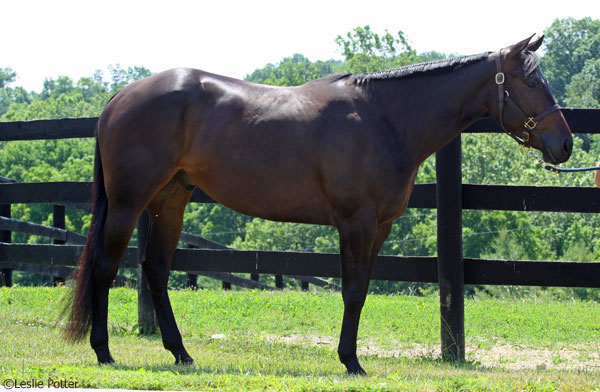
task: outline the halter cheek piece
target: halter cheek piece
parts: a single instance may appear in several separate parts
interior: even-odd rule
[[[555,104],[544,111],[540,114],[534,117],[527,116],[513,100],[505,87],[505,75],[502,71],[502,67],[500,54],[500,50],[495,58],[497,72],[495,75],[495,82],[498,87],[499,117],[501,127],[504,131],[521,145],[525,147],[530,147],[530,133],[543,118],[560,109],[559,105]],[[521,136],[518,136],[505,128],[503,120],[505,104],[511,108],[522,120],[524,124],[524,129]]]

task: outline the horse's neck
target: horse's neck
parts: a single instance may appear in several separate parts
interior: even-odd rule
[[[408,149],[419,163],[440,149],[458,135],[464,129],[477,120],[487,115],[490,97],[493,96],[485,85],[494,78],[493,67],[488,58],[468,65],[456,71],[449,71],[444,74],[416,76],[405,79],[389,80],[387,88],[382,89],[386,97],[386,111],[390,121],[399,133],[398,137],[406,141]]]

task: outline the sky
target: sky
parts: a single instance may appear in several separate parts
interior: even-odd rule
[[[403,31],[411,44],[419,53],[434,50],[445,53],[474,54],[511,45],[535,33],[540,34],[557,18],[572,17],[578,19],[588,16],[600,20],[600,0],[548,0],[450,1],[397,0],[329,1],[325,0],[275,1],[260,0],[244,1],[217,0],[203,1],[170,0],[166,1],[64,0],[2,0],[0,7],[0,68],[11,67],[17,74],[17,81],[11,85],[35,91],[42,89],[44,79],[67,75],[76,81],[81,77],[91,76],[95,70],[102,70],[108,80],[108,65],[120,64],[124,68],[131,66],[143,66],[155,72],[175,67],[192,67],[241,79],[256,69],[300,52],[312,61],[343,57],[335,43],[336,36],[345,34],[358,26],[370,25],[371,29],[378,33]]]

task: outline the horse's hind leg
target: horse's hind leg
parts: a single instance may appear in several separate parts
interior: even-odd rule
[[[93,274],[92,283],[93,287],[92,296],[92,321],[90,337],[90,344],[95,351],[99,363],[113,363],[114,361],[109,351],[107,322],[108,312],[108,296],[110,287],[117,273],[121,258],[125,251],[132,233],[135,227],[141,208],[122,207],[114,208],[109,206],[103,233],[104,245],[100,256],[93,268]]]
[[[162,184],[155,182],[123,188],[116,188],[106,189],[109,196],[108,208],[102,235],[103,245],[93,269],[92,280],[93,287],[92,296],[92,323],[90,337],[90,344],[96,353],[99,363],[110,363],[114,362],[109,350],[107,321],[108,313],[108,296],[110,287],[117,273],[120,261],[126,249],[139,217],[151,198],[155,197]],[[151,178],[158,178],[158,175]]]
[[[148,206],[148,210],[150,218],[150,234],[142,262],[142,267],[147,279],[162,336],[164,347],[173,354],[177,363],[193,363],[193,360],[184,348],[181,336],[176,323],[167,292],[167,286],[172,258],[177,245],[182,228],[184,211],[192,192],[183,187],[177,179],[174,179],[160,191]]]

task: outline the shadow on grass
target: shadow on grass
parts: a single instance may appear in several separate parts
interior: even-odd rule
[[[167,372],[184,375],[205,374],[235,376],[264,376],[287,377],[337,377],[360,378],[364,376],[348,375],[345,371],[343,364],[339,363],[337,370],[333,370],[330,362],[329,369],[316,370],[312,369],[303,370],[288,367],[282,368],[273,368],[279,366],[276,359],[265,360],[264,366],[260,368],[249,365],[222,364],[213,366],[196,364],[192,365],[174,364],[139,366],[120,364],[110,365],[119,370],[136,371],[143,367],[146,371],[159,372]],[[437,358],[432,355],[424,355],[416,358],[396,357],[383,357],[375,356],[358,356],[368,373],[365,377],[374,376],[379,377],[425,366],[437,368],[441,370],[451,368],[456,370],[482,373],[494,371],[495,369],[482,366],[478,362],[468,361],[450,361]],[[387,372],[381,372],[381,362],[387,362]],[[371,367],[372,372],[368,372]]]
[[[193,357],[200,360],[194,365],[175,365],[174,360],[169,353],[170,361],[163,364],[146,365],[140,362],[134,365],[119,363],[113,366],[117,369],[132,371],[143,369],[154,372],[167,372],[181,374],[242,375],[246,376],[337,377],[345,375],[345,367],[338,361],[336,351],[331,347],[315,347],[298,344],[280,343],[239,339],[216,340],[208,338],[188,340],[186,347],[195,349],[196,353],[190,351]],[[425,366],[441,371],[452,370],[477,373],[489,373],[499,371],[513,373],[509,370],[482,365],[479,361],[468,360],[464,361],[446,360],[432,352],[416,356],[389,356],[377,354],[359,355],[359,359],[369,374],[383,376],[400,372],[409,374],[417,368]],[[153,344],[162,342],[160,334],[141,334],[136,337]]]

